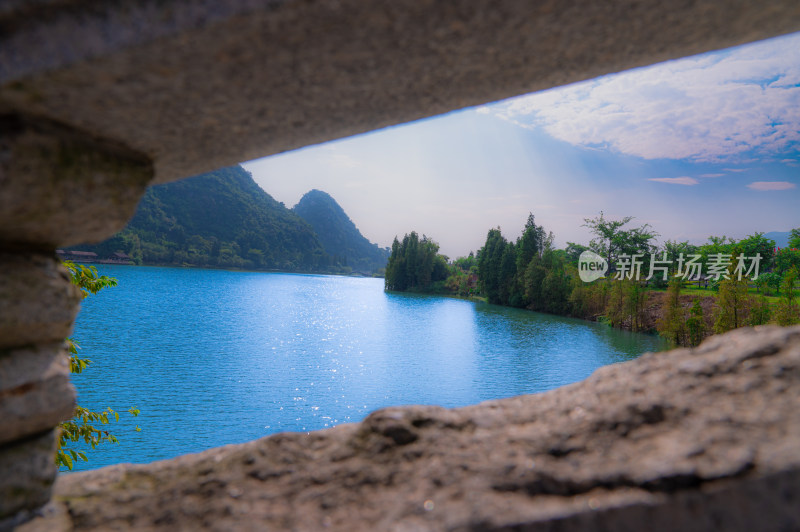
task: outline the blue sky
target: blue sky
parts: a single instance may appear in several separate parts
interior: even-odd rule
[[[312,187],[331,193],[366,237],[384,247],[413,229],[440,242],[442,252],[454,258],[481,247],[490,228],[500,226],[507,237],[517,238],[529,212],[555,236],[557,246],[569,241],[588,243],[591,237],[581,223],[603,210],[607,217],[635,216],[634,224],[649,223],[661,236],[659,241],[670,239],[703,243],[710,234],[740,238],[757,231],[785,231],[800,226],[800,33],[603,77],[245,163],[259,185],[290,208]]]

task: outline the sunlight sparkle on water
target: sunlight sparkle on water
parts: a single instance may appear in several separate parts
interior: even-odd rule
[[[122,419],[115,431],[122,444],[98,449],[88,467],[97,467],[122,461],[145,462],[232,443],[243,442],[277,432],[314,430],[361,419],[376,408],[401,404],[433,404],[452,408],[495,398],[542,391],[587,377],[596,367],[634,357],[642,351],[658,349],[658,339],[614,330],[605,326],[458,300],[383,293],[382,280],[335,277],[180,269],[101,266],[100,272],[119,278],[119,286],[87,299],[79,317],[74,336],[94,365],[75,379],[81,405],[97,409],[109,406],[121,412],[134,405],[142,409],[139,419]],[[131,431],[139,423],[142,433]]]

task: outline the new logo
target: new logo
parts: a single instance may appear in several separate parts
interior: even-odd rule
[[[588,283],[598,279],[603,278],[608,271],[609,266],[606,260],[595,252],[587,250],[580,254],[578,263],[579,273],[581,280]]]

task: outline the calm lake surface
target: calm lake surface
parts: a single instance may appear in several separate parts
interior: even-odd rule
[[[456,407],[491,399],[544,391],[586,378],[599,366],[636,358],[641,352],[665,349],[665,343],[656,337],[614,330],[604,325],[449,298],[383,293],[383,279],[99,265],[98,272],[118,278],[120,285],[85,299],[73,337],[93,363],[83,374],[74,376],[80,404],[97,410],[109,406],[120,412],[120,422],[109,426],[122,442],[118,445],[104,444],[91,453],[89,463],[78,462],[75,471],[122,462],[143,463],[231,443],[243,442],[281,431],[309,431],[360,420],[373,410],[389,405],[428,404]],[[125,412],[130,405],[141,408],[138,419]]]

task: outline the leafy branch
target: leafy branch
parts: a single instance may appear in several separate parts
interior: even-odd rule
[[[70,447],[70,443],[82,441],[93,449],[102,442],[119,443],[117,437],[104,428],[96,428],[96,424],[107,425],[112,421],[119,422],[119,413],[110,408],[96,412],[80,406],[76,406],[73,418],[61,423],[56,456],[56,464],[60,467],[65,467],[72,471],[75,462],[79,460],[89,461],[85,453]],[[76,264],[70,261],[64,261],[64,265],[70,273],[72,283],[80,288],[84,298],[91,294],[95,294],[104,288],[117,286],[117,280],[110,277],[98,275],[95,267]],[[91,364],[91,360],[79,357],[78,352],[79,346],[70,337],[66,341],[71,373],[80,374]],[[129,413],[135,417],[140,413],[139,409],[133,407],[128,409]],[[138,425],[135,430],[140,432]]]

